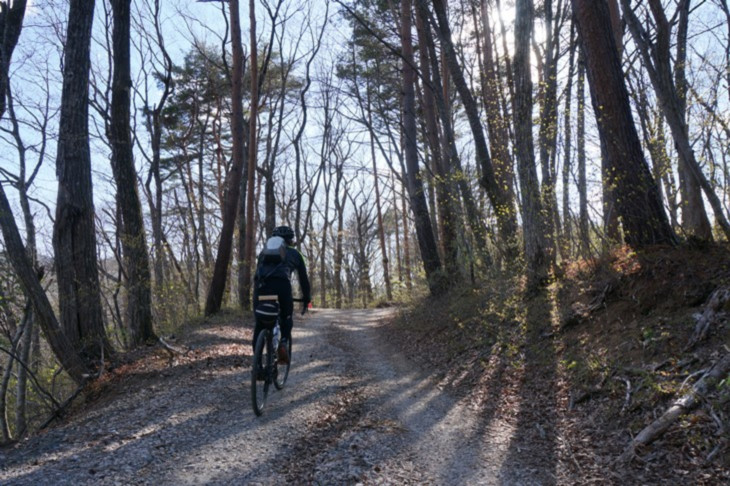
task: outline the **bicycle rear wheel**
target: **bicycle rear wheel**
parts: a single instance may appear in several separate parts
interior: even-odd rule
[[[289,359],[286,364],[277,363],[277,370],[276,377],[274,381],[274,384],[277,390],[281,390],[284,386],[288,377],[289,372],[291,363],[292,355],[292,342],[290,338],[287,342],[287,352]]]
[[[253,360],[251,379],[251,396],[253,409],[256,415],[260,416],[263,412],[272,378],[273,368],[274,363],[271,343],[270,330],[264,329],[259,334],[256,343]]]

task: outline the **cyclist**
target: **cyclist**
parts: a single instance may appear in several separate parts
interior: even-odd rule
[[[294,231],[289,226],[278,226],[272,233],[272,237],[278,236],[284,240],[286,245],[285,259],[278,263],[268,263],[263,257],[263,252],[259,254],[254,281],[253,303],[255,308],[258,303],[258,295],[277,295],[280,307],[279,315],[282,338],[277,352],[277,356],[280,363],[289,363],[287,344],[290,339],[293,325],[293,304],[292,287],[290,279],[292,273],[296,270],[303,297],[303,303],[302,314],[306,311],[308,305],[311,300],[310,286],[304,258],[298,250],[293,247]],[[252,343],[254,347],[259,333],[263,326],[257,320]]]

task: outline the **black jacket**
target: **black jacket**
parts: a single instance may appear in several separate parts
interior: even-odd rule
[[[299,281],[303,297],[306,302],[311,302],[311,290],[306,268],[306,264],[303,255],[295,248],[291,247],[287,247],[286,257],[284,261],[279,263],[269,263],[263,261],[263,254],[259,254],[255,279],[257,284],[270,279],[281,279],[290,280],[292,273],[297,271]]]

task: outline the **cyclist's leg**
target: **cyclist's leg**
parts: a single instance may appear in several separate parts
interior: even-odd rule
[[[291,284],[289,280],[283,280],[277,292],[279,298],[280,306],[280,322],[282,338],[287,340],[291,340],[291,333],[293,325],[293,301]]]
[[[252,303],[254,310],[258,303],[259,299],[259,295],[265,295],[268,293],[265,285],[262,285],[260,290],[258,285],[254,285],[253,294],[253,299]],[[255,348],[258,336],[263,327],[259,322],[259,321],[255,316],[255,327],[252,340],[252,348],[255,352]],[[260,291],[263,290],[263,292]]]
[[[263,328],[263,327],[258,321],[258,319],[256,319],[255,329],[254,330],[252,342],[252,347],[255,352],[255,350],[256,342],[259,334]]]

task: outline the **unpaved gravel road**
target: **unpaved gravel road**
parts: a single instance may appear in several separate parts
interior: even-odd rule
[[[519,468],[505,458],[514,439],[514,428],[500,420],[485,421],[466,406],[439,389],[429,375],[392,350],[382,323],[392,315],[392,310],[341,311],[320,309],[297,321],[294,331],[294,353],[291,373],[285,390],[271,393],[263,416],[257,418],[251,410],[249,389],[250,331],[234,324],[205,326],[184,343],[195,349],[192,359],[138,375],[123,395],[93,403],[88,410],[68,422],[0,453],[0,484],[37,485],[75,484],[106,485],[148,484],[161,485],[223,484],[518,484],[555,483],[549,471]]]

